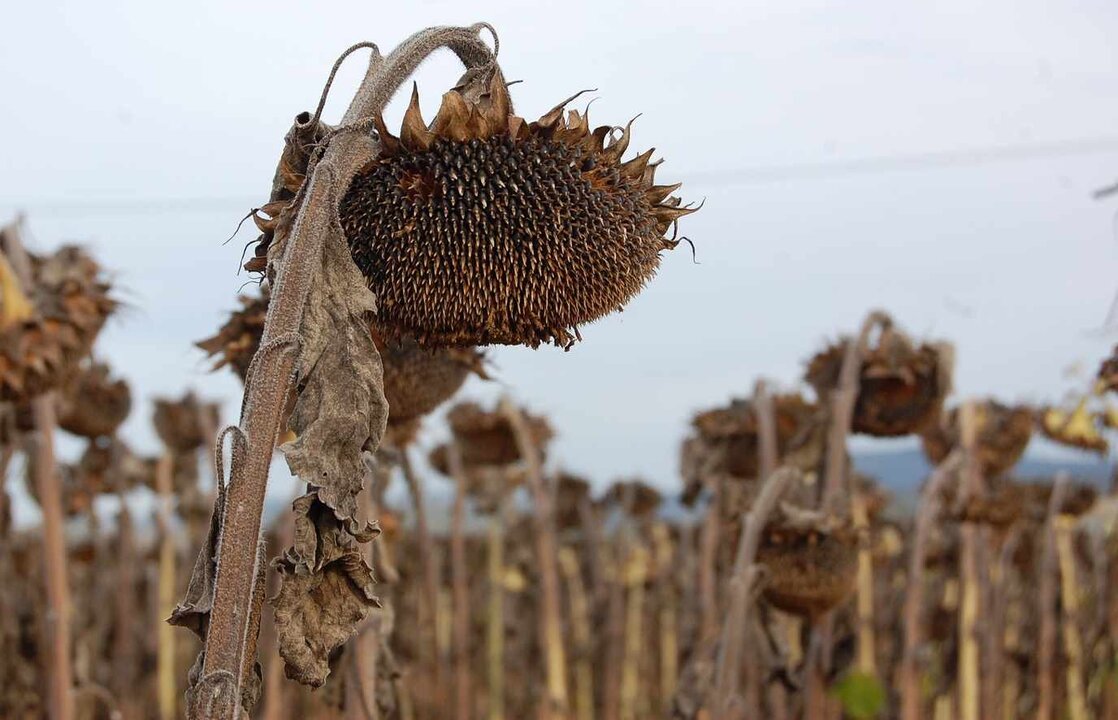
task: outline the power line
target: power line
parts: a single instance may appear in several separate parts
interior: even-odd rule
[[[712,185],[757,184],[863,175],[963,167],[1055,157],[1118,152],[1118,135],[1060,141],[997,145],[951,150],[782,165],[760,166],[699,172],[683,175],[685,182]],[[246,208],[253,206],[253,199],[245,194],[201,197],[125,198],[94,200],[45,199],[23,203],[2,203],[15,207],[24,207],[37,214],[70,215],[111,214],[115,212],[154,214],[169,212],[212,211],[235,203]],[[1117,186],[1099,191],[1099,197],[1118,190]]]
[[[1118,152],[1118,136],[1103,136],[1076,140],[989,146],[956,150],[890,155],[877,157],[783,165],[766,166],[695,173],[685,178],[691,182],[715,184],[741,184],[778,182],[792,180],[840,177],[851,175],[973,166],[1002,162],[1027,160],[1049,157],[1082,155],[1104,152]]]

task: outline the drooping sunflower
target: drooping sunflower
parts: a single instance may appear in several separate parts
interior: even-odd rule
[[[894,437],[918,432],[936,419],[951,388],[952,356],[950,346],[943,344],[916,344],[903,333],[890,325],[883,329],[876,344],[866,349],[860,369],[859,388],[852,423],[852,431],[880,437]],[[811,359],[804,377],[824,401],[838,386],[848,340],[843,340],[826,348]]]
[[[62,385],[79,360],[87,355],[97,335],[118,304],[110,297],[110,285],[101,268],[85,251],[75,246],[64,246],[51,255],[30,255],[32,284],[30,288],[22,288],[6,258],[0,260],[0,282],[4,306],[0,326],[0,400],[19,403]]]
[[[447,92],[430,127],[423,121],[415,89],[398,138],[378,119],[380,154],[356,175],[340,207],[340,218],[352,255],[378,300],[378,326],[387,334],[413,338],[423,346],[535,345],[551,341],[568,348],[579,336],[578,327],[623,307],[657,272],[661,252],[676,247],[677,241],[666,237],[676,220],[696,210],[671,195],[679,185],[656,185],[652,149],[622,162],[630,142],[630,128],[591,127],[586,113],[565,110],[566,100],[532,123],[514,114],[505,81],[499,71],[490,69],[487,79],[475,78]]]
[[[103,363],[91,362],[82,366],[66,384],[59,396],[58,422],[60,427],[70,433],[90,439],[111,436],[126,419],[131,409],[132,402],[130,388],[125,380],[111,377],[110,368]]]
[[[1034,413],[1030,408],[1022,406],[1009,406],[993,400],[984,400],[976,406],[977,455],[982,474],[987,478],[995,478],[1009,471],[1020,459],[1029,444],[1034,424]],[[952,408],[937,421],[925,427],[921,435],[922,446],[926,457],[932,465],[941,463],[960,442],[959,413],[958,408]]]

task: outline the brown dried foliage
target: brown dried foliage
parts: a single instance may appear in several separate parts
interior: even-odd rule
[[[331,654],[353,636],[372,608],[379,605],[373,589],[374,583],[371,569],[359,544],[372,540],[380,532],[375,523],[361,526],[354,520],[340,521],[332,509],[320,501],[317,494],[312,492],[295,500],[292,507],[296,516],[294,545],[273,563],[280,575],[280,591],[271,601],[274,608],[279,647],[288,677],[313,687],[322,686],[330,672],[329,662]]]
[[[899,330],[889,326],[881,331],[877,344],[866,348],[860,371],[859,389],[852,421],[852,431],[882,437],[902,436],[920,431],[938,417],[944,400],[951,388],[951,354],[947,346],[938,344],[921,344],[917,346]],[[819,353],[809,362],[805,378],[815,389],[821,399],[825,399],[837,388],[847,340],[842,340]]]
[[[131,409],[131,393],[127,382],[122,379],[112,379],[108,365],[101,363],[91,362],[82,367],[66,384],[59,396],[58,421],[60,427],[70,433],[91,439],[113,435],[127,417]]]
[[[976,406],[977,439],[976,448],[982,475],[986,478],[996,478],[1011,469],[1020,459],[1028,445],[1034,425],[1034,415],[1031,409],[1021,406],[1007,406],[993,400],[986,400]],[[960,444],[959,412],[957,407],[942,415],[939,421],[926,427],[921,435],[923,451],[932,465],[938,465]]]
[[[33,280],[28,294],[35,310],[31,318],[0,329],[0,400],[22,402],[61,385],[78,361],[88,353],[95,338],[118,304],[108,296],[111,286],[98,264],[83,250],[74,246],[64,246],[51,255],[30,257]]]

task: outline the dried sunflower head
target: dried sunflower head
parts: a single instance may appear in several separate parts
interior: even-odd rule
[[[429,128],[422,118],[416,89],[396,138],[378,117],[380,154],[355,177],[339,211],[352,256],[379,301],[378,323],[386,333],[413,338],[423,345],[457,346],[554,343],[568,347],[579,337],[577,327],[621,308],[651,280],[659,265],[661,252],[677,244],[664,237],[677,219],[694,211],[671,195],[679,185],[656,185],[651,150],[622,163],[630,142],[629,128],[591,127],[585,113],[563,111],[568,99],[533,123],[513,114],[507,87],[500,71],[493,67],[471,76],[443,96],[441,107]]]
[[[118,304],[109,297],[110,286],[100,266],[79,247],[64,246],[49,256],[30,255],[32,280],[32,288],[19,288],[14,273],[1,272],[3,296],[8,306],[3,313],[5,321],[0,328],[0,400],[20,402],[60,386],[76,363],[89,352],[95,338]],[[24,312],[11,314],[13,298],[22,297],[30,303]]]
[[[126,380],[111,378],[109,367],[102,363],[91,362],[81,367],[65,385],[59,396],[58,424],[61,428],[73,434],[90,439],[112,436],[127,417],[131,409],[131,392]]]
[[[566,529],[579,527],[582,523],[582,510],[590,496],[590,484],[585,478],[566,472],[561,472],[556,476],[555,487],[555,507],[556,523],[559,528]]]
[[[191,391],[178,400],[159,399],[155,400],[154,423],[158,435],[165,445],[178,453],[194,452],[213,439],[208,435],[218,427],[220,409],[218,404],[201,402]]]
[[[461,450],[463,464],[467,467],[482,465],[508,465],[519,461],[521,457],[514,433],[506,417],[500,411],[486,411],[476,403],[466,402],[455,406],[447,413],[447,420]],[[524,413],[530,440],[542,453],[554,434],[545,418]]]
[[[765,528],[756,560],[767,568],[769,577],[764,589],[765,599],[779,609],[813,620],[841,604],[853,591],[857,567],[857,536],[847,525],[836,525],[823,516],[806,521],[792,521],[780,517]]]
[[[1022,406],[1008,406],[993,400],[984,400],[976,406],[977,451],[979,464],[984,478],[995,478],[1010,470],[1020,459],[1028,445],[1034,424],[1034,413],[1030,408]],[[925,427],[921,434],[922,447],[929,462],[938,466],[960,442],[959,413],[956,407],[941,415],[938,421]]]
[[[431,412],[457,392],[471,374],[487,379],[484,354],[476,348],[429,349],[420,347],[414,340],[384,337],[373,321],[370,327],[372,338],[381,356],[385,397],[389,404],[389,441],[397,447],[410,443],[419,429],[418,420]],[[233,312],[217,334],[195,344],[215,359],[214,370],[229,364],[244,381],[250,363],[260,344],[269,301],[269,293],[265,284],[261,296],[240,298],[241,308]]]
[[[619,481],[612,484],[602,499],[602,503],[619,507],[628,515],[635,518],[645,518],[656,512],[662,503],[663,498],[661,493],[654,488],[639,479]]]
[[[681,468],[685,486],[683,497],[685,502],[693,501],[706,481],[713,477],[742,480],[758,478],[759,426],[753,400],[734,399],[727,405],[701,412],[694,417],[692,424],[695,433],[684,442],[681,454]],[[784,463],[809,471],[814,470],[820,461],[824,447],[826,427],[824,415],[818,406],[808,402],[798,393],[778,394],[772,398],[777,440],[777,450]]]
[[[950,393],[953,353],[947,344],[915,344],[899,330],[887,325],[882,330],[875,345],[867,347],[862,359],[859,386],[852,425],[855,432],[882,437],[902,436],[920,431],[939,415],[944,399]],[[841,368],[848,340],[842,340],[819,353],[809,362],[805,378],[815,389],[821,399],[826,399],[839,385]]]

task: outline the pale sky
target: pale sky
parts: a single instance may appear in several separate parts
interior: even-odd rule
[[[130,305],[103,334],[98,351],[132,380],[140,403],[128,427],[134,445],[151,452],[150,397],[192,388],[223,401],[231,421],[241,389],[230,373],[213,374],[192,344],[218,327],[247,277],[236,273],[248,230],[223,245],[244,212],[266,199],[282,138],[295,113],[313,108],[334,58],[354,41],[373,40],[385,53],[406,35],[425,26],[490,21],[502,36],[500,58],[520,114],[533,118],[578,89],[595,88],[592,122],[619,125],[638,113],[632,148],[655,146],[666,160],[657,179],[683,181],[684,200],[707,200],[680,228],[697,246],[697,266],[686,247],[665,256],[661,275],[623,313],[582,329],[584,341],[572,350],[500,348],[492,352],[499,384],[470,383],[464,396],[487,399],[504,390],[552,418],[560,434],[553,458],[600,481],[638,473],[674,490],[677,446],[692,412],[748,391],[759,374],[789,386],[797,381],[803,361],[828,338],[854,327],[869,307],[884,307],[917,336],[956,342],[958,392],[1022,400],[1057,399],[1087,382],[1064,375],[1076,363],[1089,374],[1118,336],[1099,330],[1118,287],[1117,197],[1097,202],[1091,192],[1118,179],[1118,6],[1111,0],[904,3],[764,2],[633,3],[569,0],[563,3],[267,3],[35,2],[5,10],[0,82],[6,107],[0,114],[0,220],[26,209],[36,249],[72,240],[89,245],[114,273]],[[417,75],[428,119],[459,70],[451,54],[432,59]],[[359,53],[336,84],[326,119],[336,121],[364,65]],[[422,442],[435,443],[443,431],[432,422]],[[389,122],[397,124],[402,107],[397,97]]]

